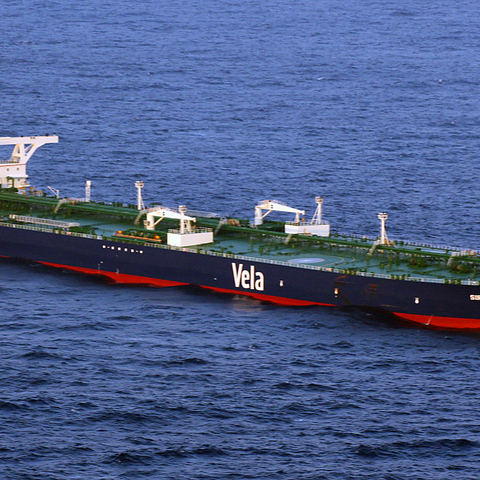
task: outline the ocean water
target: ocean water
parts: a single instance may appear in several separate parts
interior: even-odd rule
[[[60,144],[41,147],[27,165],[31,183],[41,189],[58,188],[62,196],[82,197],[85,180],[93,180],[92,196],[98,200],[136,202],[135,180],[144,180],[144,201],[250,217],[257,200],[275,198],[314,214],[314,196],[324,196],[324,215],[336,231],[375,235],[379,227],[376,213],[388,212],[387,232],[393,238],[477,248],[480,234],[478,149],[480,118],[480,14],[476,2],[353,1],[189,0],[180,3],[148,0],[86,0],[73,5],[53,0],[2,1],[0,7],[0,136],[59,134]],[[285,308],[189,288],[162,289],[113,285],[43,266],[0,262],[0,477],[7,479],[428,479],[477,479],[480,450],[479,335],[422,330],[356,311],[321,308]]]

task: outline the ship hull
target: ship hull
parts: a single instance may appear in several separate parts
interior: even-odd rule
[[[243,258],[239,256],[202,253],[187,249],[163,248],[71,235],[0,226],[0,256],[33,261],[54,267],[68,269],[87,274],[100,275],[118,283],[147,284],[162,286],[196,285],[215,291],[232,294],[239,294],[279,304],[300,306],[313,305],[367,307],[391,313],[406,321],[443,329],[480,329],[480,287],[475,285],[464,285],[422,282],[343,274],[291,264]]]

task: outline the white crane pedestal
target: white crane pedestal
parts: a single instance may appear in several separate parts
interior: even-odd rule
[[[214,237],[212,229],[204,228],[206,229],[198,229],[192,232],[187,232],[181,233],[180,230],[169,230],[167,236],[167,244],[172,246],[185,247],[198,245],[210,243],[213,243]]]
[[[289,234],[310,235],[314,235],[318,236],[327,237],[330,235],[330,224],[312,224],[305,222],[301,222],[297,224],[293,223],[285,225],[285,233]]]

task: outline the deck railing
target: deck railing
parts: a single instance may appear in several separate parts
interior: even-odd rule
[[[454,251],[456,252],[460,252],[464,255],[473,254],[478,254],[480,257],[480,250],[467,249],[459,247],[440,245],[429,244],[420,242],[401,240],[403,239],[391,239],[390,241],[394,243],[396,247],[400,246],[409,247],[417,247],[434,250],[442,250],[450,252]],[[372,242],[376,241],[380,237],[373,237],[365,235],[360,235],[345,233],[340,233],[336,232],[328,238],[333,239],[337,236],[341,239],[347,238],[348,239],[353,239],[359,241],[367,241]]]

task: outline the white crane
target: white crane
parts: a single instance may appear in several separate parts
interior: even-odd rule
[[[29,185],[27,181],[28,176],[26,173],[26,164],[36,150],[41,146],[48,143],[58,143],[58,136],[54,135],[50,136],[44,136],[18,137],[0,137],[0,145],[14,145],[13,151],[11,157],[6,160],[0,160],[0,187],[5,188],[14,187],[24,191]]]
[[[174,219],[180,220],[180,233],[183,234],[188,232],[192,232],[191,221],[196,222],[196,218],[192,217],[186,215],[186,206],[181,205],[178,212],[166,207],[157,207],[148,211],[144,224],[146,229],[153,230],[156,225],[165,218]],[[154,221],[156,217],[158,220]]]
[[[55,194],[56,198],[59,199],[60,197],[60,190],[58,189],[56,189],[50,186],[47,186],[47,187],[51,192]]]
[[[179,230],[169,230],[167,236],[167,241],[168,245],[183,247],[211,243],[214,241],[213,232],[211,228],[204,228],[198,229],[192,228],[191,222],[196,222],[196,218],[192,217],[186,215],[187,208],[183,205],[180,205],[178,212],[166,207],[158,207],[151,209],[147,212],[146,219],[144,223],[146,229],[153,230],[158,223],[165,218],[176,219],[180,220],[180,226]]]
[[[315,199],[317,206],[316,210],[312,219],[310,222],[301,222],[297,221],[293,222],[287,222],[285,226],[285,233],[305,235],[311,235],[327,237],[330,235],[330,226],[328,222],[322,220],[322,210],[323,198],[316,195]]]
[[[305,215],[305,211],[290,207],[284,203],[272,200],[266,200],[259,203],[255,208],[255,225],[258,226],[263,224],[263,219],[269,214],[273,211],[290,212],[295,214],[295,223],[300,222],[300,215]],[[264,215],[263,210],[268,210]]]

